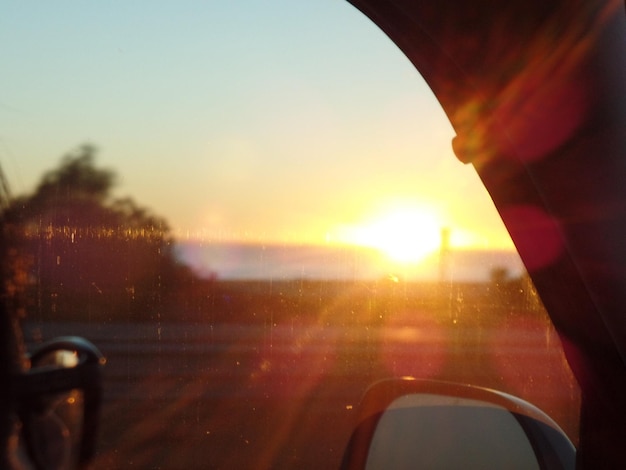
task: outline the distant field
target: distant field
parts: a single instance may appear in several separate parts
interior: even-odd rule
[[[221,280],[266,279],[296,279],[369,280],[381,278],[390,273],[397,274],[410,281],[435,281],[440,279],[440,252],[434,252],[418,263],[404,264],[393,261],[377,249],[348,245],[315,245],[218,243],[178,240],[175,249],[176,256],[182,262],[190,266],[201,276],[212,274]],[[518,276],[525,271],[516,250],[473,250],[453,249],[447,255],[446,279],[465,282],[483,282],[489,279],[490,271],[496,267],[506,268],[513,276]]]
[[[119,315],[112,320],[30,321],[24,325],[28,343],[64,334],[84,335],[98,345],[108,359],[105,376],[105,398],[98,469],[123,468],[161,469],[252,468],[337,468],[352,428],[359,399],[369,384],[382,378],[405,375],[466,383],[500,389],[528,399],[552,416],[572,437],[576,438],[579,395],[559,348],[559,340],[532,295],[515,285],[464,284],[460,285],[406,284],[383,281],[369,283],[296,281],[276,282],[218,282],[201,318],[188,322],[160,321],[158,314],[153,321],[137,322]]]

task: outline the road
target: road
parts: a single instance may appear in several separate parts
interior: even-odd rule
[[[337,468],[353,426],[359,400],[368,385],[382,378],[405,375],[466,383],[500,389],[531,401],[549,414],[575,439],[577,427],[579,396],[552,329],[541,322],[529,319],[510,322],[504,327],[482,327],[422,318],[376,326],[331,324],[317,319],[308,323],[300,322],[241,324],[107,323],[26,323],[25,334],[28,344],[61,335],[81,335],[93,341],[107,357],[100,449],[95,468],[190,469],[225,468]]]

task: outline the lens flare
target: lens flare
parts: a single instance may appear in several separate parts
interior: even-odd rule
[[[410,264],[419,262],[439,247],[441,224],[434,211],[418,207],[403,207],[390,210],[359,225],[345,230],[342,236],[344,242],[378,249],[394,262]]]

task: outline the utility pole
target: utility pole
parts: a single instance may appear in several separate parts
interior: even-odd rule
[[[448,281],[450,278],[450,229],[446,227],[441,229],[441,237],[439,259],[439,282],[442,283]]]
[[[8,208],[11,202],[12,197],[9,185],[1,166],[0,167],[0,210],[4,210]]]

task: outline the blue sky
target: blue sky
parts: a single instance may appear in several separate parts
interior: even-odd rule
[[[128,195],[167,218],[178,234],[210,238],[319,243],[344,240],[346,233],[397,207],[410,208],[418,219],[421,209],[436,213],[439,225],[451,227],[459,243],[483,248],[508,246],[505,232],[473,169],[458,163],[451,151],[452,130],[437,101],[407,59],[370,21],[346,2],[337,0],[298,1],[242,0],[235,2],[198,1],[108,2],[63,1],[43,3],[4,1],[0,18],[0,161],[15,193],[29,192],[44,171],[55,166],[62,155],[88,141],[100,148],[99,165],[115,169],[121,175],[117,195]]]

